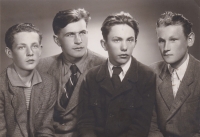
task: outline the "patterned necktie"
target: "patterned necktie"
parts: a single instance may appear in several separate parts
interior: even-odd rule
[[[77,66],[73,64],[70,66],[71,74],[71,75],[67,83],[66,84],[66,90],[65,90],[66,92],[61,96],[60,103],[63,108],[66,108],[70,98],[72,94],[78,80],[77,74],[78,70]]]
[[[121,73],[122,69],[121,67],[113,67],[112,70],[113,68],[113,72],[111,80],[112,80],[113,86],[116,90],[117,89],[120,87],[121,83],[121,81],[119,75]]]

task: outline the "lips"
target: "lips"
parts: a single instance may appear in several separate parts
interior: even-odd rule
[[[85,47],[77,47],[72,49],[75,49],[73,50],[79,51],[83,49]]]
[[[126,58],[130,56],[127,54],[122,54],[120,55],[119,56],[119,57],[124,58]]]
[[[30,59],[26,61],[27,63],[32,64],[36,61],[34,59]]]

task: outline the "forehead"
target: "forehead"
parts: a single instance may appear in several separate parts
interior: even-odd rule
[[[21,32],[14,34],[14,43],[18,44],[22,43],[26,44],[27,43],[35,43],[35,42],[39,43],[39,34],[35,32]]]
[[[86,23],[84,19],[82,19],[76,22],[69,23],[67,26],[60,30],[62,31],[60,31],[61,33],[66,32],[64,33],[69,32],[78,32],[82,30],[86,30],[87,26],[86,28]]]
[[[120,25],[115,25],[111,27],[109,32],[108,37],[119,37],[124,38],[131,37],[135,37],[135,31],[129,26],[125,24],[118,24]]]
[[[182,25],[170,25],[168,26],[161,26],[156,29],[158,37],[159,36],[163,36],[167,37],[174,36],[184,36],[184,33]]]

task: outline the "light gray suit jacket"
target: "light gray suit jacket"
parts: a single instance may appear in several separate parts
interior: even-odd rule
[[[56,102],[57,94],[56,83],[55,79],[51,76],[46,74],[40,73],[41,79],[42,77],[42,82],[37,84],[33,86],[31,95],[30,106],[30,113],[28,122],[27,120],[27,110],[24,92],[23,93],[23,88],[19,87],[14,87],[10,82],[7,76],[7,74],[5,70],[0,76],[0,137],[50,137],[54,136],[53,122],[52,120],[53,116],[54,106]],[[29,123],[30,130],[30,134],[28,135],[27,123]]]
[[[77,136],[77,132],[76,127],[78,116],[79,118],[78,111],[79,102],[80,104],[79,97],[79,90],[82,82],[88,70],[95,66],[102,64],[106,59],[95,53],[89,50],[88,51],[87,53],[88,55],[83,66],[83,72],[79,77],[78,81],[71,97],[69,101],[68,105],[66,109],[60,106],[60,101],[59,101],[61,97],[63,88],[61,80],[62,76],[61,77],[62,71],[62,53],[58,55],[46,58],[40,60],[40,62],[38,66],[38,69],[51,75],[55,77],[59,82],[59,86],[57,102],[55,110],[55,117],[56,117],[62,121],[59,121],[55,120],[54,123],[54,127],[57,134],[57,137],[75,137]]]
[[[149,136],[150,137],[200,137],[200,62],[192,56],[190,55],[189,63],[185,74],[180,85],[176,96],[174,100],[171,100],[171,95],[168,93],[172,91],[171,76],[168,70],[167,65],[164,61],[156,63],[157,64],[152,65],[153,70],[157,73],[157,81],[156,102],[154,114],[152,121]]]

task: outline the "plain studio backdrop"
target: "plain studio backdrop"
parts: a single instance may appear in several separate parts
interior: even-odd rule
[[[8,28],[15,24],[23,22],[27,22],[32,23],[39,28],[43,35],[42,45],[43,45],[42,57],[45,57],[57,54],[61,52],[61,49],[54,43],[53,38],[52,22],[55,15],[58,11],[63,10],[75,8],[83,8],[90,12],[92,18],[88,25],[89,35],[88,33],[89,41],[88,48],[104,56],[107,56],[107,52],[104,51],[100,44],[102,37],[100,29],[103,21],[110,14],[122,11],[129,12],[139,23],[139,28],[140,30],[137,44],[134,50],[133,55],[139,61],[147,65],[162,60],[157,44],[157,39],[155,29],[155,25],[157,20],[160,16],[160,14],[166,11],[170,11],[180,13],[190,20],[193,24],[193,29],[196,36],[195,44],[190,48],[189,52],[194,56],[200,60],[200,13],[199,0],[0,0],[0,6],[1,4],[0,13],[0,31],[1,29],[0,38],[1,44],[0,53],[0,73],[12,62],[6,55],[4,51],[5,47],[5,41],[4,43],[5,33]]]

